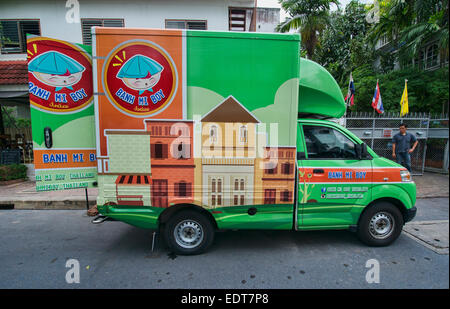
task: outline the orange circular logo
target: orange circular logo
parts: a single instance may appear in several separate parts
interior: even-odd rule
[[[172,102],[177,86],[178,81],[176,68],[172,59],[168,53],[161,47],[151,41],[132,40],[121,44],[114,49],[108,56],[104,64],[102,78],[105,91],[107,96],[114,106],[122,112],[134,116],[145,116],[154,115],[162,111]]]
[[[87,51],[76,45],[67,42],[46,38],[33,38],[28,40],[27,48],[28,66],[29,90],[30,101],[33,106],[40,109],[54,113],[64,113],[77,111],[86,107],[92,102],[93,91],[92,76],[92,64],[90,55]]]

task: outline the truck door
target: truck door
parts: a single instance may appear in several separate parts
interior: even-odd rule
[[[330,228],[338,228],[356,224],[361,209],[368,204],[371,199],[372,173],[372,163],[370,159],[359,160],[355,149],[357,142],[337,126],[321,122],[313,123],[308,123],[299,124],[298,131],[298,147],[299,151],[298,162],[298,211],[297,224],[299,229]]]

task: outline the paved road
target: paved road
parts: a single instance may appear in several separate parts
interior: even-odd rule
[[[119,222],[109,222],[94,226],[81,210],[0,210],[0,288],[226,288],[449,288],[449,256],[436,253],[403,234],[391,247],[379,248],[366,247],[358,241],[353,233],[345,231],[300,232],[282,231],[246,231],[217,233],[215,243],[209,252],[199,256],[171,256],[165,247],[159,246],[155,253],[151,253],[151,233]],[[418,220],[439,220],[448,219],[448,199],[418,199]],[[79,284],[66,284],[65,277],[68,270],[65,266],[68,259],[78,259],[81,268]],[[377,259],[380,264],[380,283],[367,284],[366,279],[366,262],[370,259]]]

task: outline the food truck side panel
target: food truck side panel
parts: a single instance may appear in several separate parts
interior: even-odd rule
[[[82,45],[45,37],[27,35],[27,50],[30,108],[32,127],[34,162],[36,174],[36,191],[60,190],[94,187],[97,181],[94,128],[94,113],[92,79],[92,59],[90,46]]]
[[[138,226],[152,227],[160,213],[171,207],[183,205],[195,205],[207,210],[214,216],[219,228],[260,228],[291,229],[292,225],[295,181],[296,128],[299,68],[299,35],[166,30],[94,28],[94,92],[99,182],[99,194],[97,202],[100,212]],[[256,213],[249,216],[249,207]]]

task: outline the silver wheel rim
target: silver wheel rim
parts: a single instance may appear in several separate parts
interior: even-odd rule
[[[194,248],[201,244],[204,236],[203,229],[200,224],[193,220],[183,220],[177,224],[174,230],[174,235],[176,243],[183,248],[189,249]]]
[[[384,212],[377,212],[371,219],[369,225],[369,231],[371,236],[377,239],[385,239],[389,237],[393,233],[395,225],[395,221],[392,215],[388,213]]]

